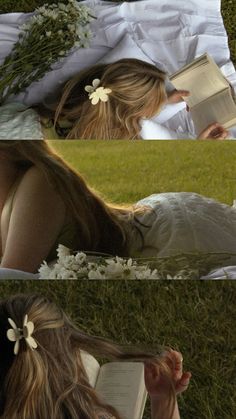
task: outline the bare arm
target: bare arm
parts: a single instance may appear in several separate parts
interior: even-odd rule
[[[43,173],[34,166],[26,172],[17,190],[15,197],[8,230],[5,242],[3,245],[3,255],[1,267],[23,270],[29,272],[35,272],[43,261],[48,255],[59,234],[65,219],[65,206],[61,198],[49,183]]]
[[[164,401],[160,402],[160,400],[159,399],[151,398],[151,409],[152,419],[170,419],[170,416],[171,412],[167,402],[166,401],[166,405]],[[179,412],[177,398],[176,400],[173,414],[171,418],[172,419],[180,419],[180,414]]]
[[[182,357],[181,353],[170,349],[164,356],[166,363],[169,367],[171,372],[171,377],[175,392],[174,406],[170,404],[169,395],[170,386],[166,376],[162,372],[161,368],[151,363],[145,364],[145,382],[146,388],[150,397],[151,407],[152,419],[180,419],[180,417],[177,400],[177,395],[185,391],[188,387],[191,376],[191,372],[183,372]]]

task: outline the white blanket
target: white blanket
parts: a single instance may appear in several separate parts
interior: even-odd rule
[[[13,280],[17,280],[24,279],[22,280],[29,279],[38,279],[39,277],[39,275],[38,274],[34,274],[18,270],[2,268],[0,268],[0,280],[9,280],[9,279]]]
[[[236,266],[226,266],[228,267],[220,268],[216,269],[212,271],[207,275],[201,278],[202,279],[216,279],[220,280],[221,279],[225,279],[236,280]]]
[[[170,74],[206,51],[213,56],[216,62],[236,89],[236,73],[230,58],[227,35],[224,26],[220,10],[220,0],[146,0],[128,3],[117,4],[98,0],[88,0],[80,3],[90,6],[97,17],[92,23],[91,28],[94,36],[89,48],[75,51],[54,66],[53,70],[44,77],[40,82],[34,83],[27,89],[26,93],[20,95],[18,99],[29,105],[41,100],[67,79],[79,71],[98,62],[109,52],[115,50],[112,60],[129,56],[134,58],[147,57],[147,61],[153,62],[160,68]],[[171,106],[171,112],[167,107],[153,122],[145,121],[142,134],[144,139],[168,137],[173,139],[194,137],[195,133],[190,116],[185,110],[185,103]],[[25,22],[30,14],[14,13],[10,14],[0,15],[0,63],[10,51],[19,34],[19,25]],[[125,36],[131,38],[136,47],[130,46],[130,42],[123,43],[121,49],[119,43]],[[231,131],[232,137],[236,137],[236,128]]]

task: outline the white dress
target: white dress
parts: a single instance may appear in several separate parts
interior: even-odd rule
[[[12,140],[29,139],[36,140],[43,139],[43,133],[41,127],[40,118],[36,111],[28,107],[21,103],[17,102],[13,102],[0,107],[0,140],[2,139],[6,140],[7,139]]]
[[[136,204],[136,207],[145,206],[149,208],[142,214],[137,216],[138,222],[134,224],[138,227],[132,230],[130,243],[130,251],[131,255],[138,254],[142,257],[150,257],[157,256],[161,257],[174,255],[182,253],[199,252],[207,253],[211,252],[218,253],[235,253],[235,257],[231,258],[236,264],[236,209],[234,208],[198,194],[189,192],[177,192],[175,193],[167,193],[155,194],[143,199]],[[144,240],[142,248],[142,240],[137,228],[139,229],[142,234]]]

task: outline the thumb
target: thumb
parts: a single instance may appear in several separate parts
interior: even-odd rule
[[[187,90],[179,90],[177,91],[179,95],[184,96],[189,96],[190,94],[191,93]]]
[[[216,123],[214,123],[210,124],[200,135],[199,138],[204,138],[202,139],[206,138],[204,139],[208,138],[208,137],[213,130],[220,127],[220,124]]]

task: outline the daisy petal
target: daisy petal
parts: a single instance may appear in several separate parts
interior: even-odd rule
[[[17,340],[14,346],[14,354],[17,355],[19,351],[19,344],[20,346],[19,340]]]
[[[26,326],[28,321],[28,315],[25,315],[23,321],[23,326]]]
[[[92,86],[88,85],[85,86],[85,91],[89,93],[91,93],[95,90],[94,89]]]
[[[10,318],[8,318],[8,321],[13,328],[13,329],[17,329],[17,327],[14,321]]]
[[[96,105],[99,101],[99,97],[98,96],[94,96],[92,99],[92,105]]]
[[[101,99],[102,102],[107,102],[108,101],[108,97],[107,96],[102,98]]]
[[[34,338],[30,337],[29,337],[25,339],[26,341],[26,342],[31,349],[36,349],[38,346]]]
[[[92,83],[92,84],[95,90],[99,85],[100,83],[100,79],[94,79]]]
[[[33,322],[28,322],[26,326],[28,332],[28,336],[32,335],[32,334],[34,330],[34,326]]]
[[[104,102],[108,101],[108,95],[103,92],[103,93],[100,94],[100,99],[103,103]]]
[[[12,341],[13,342],[17,340],[17,337],[15,331],[13,329],[9,329],[7,332],[7,336],[8,340]]]

